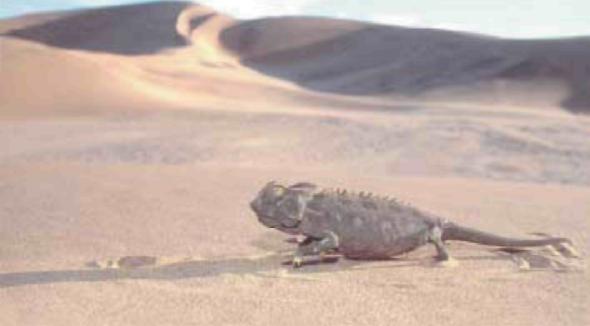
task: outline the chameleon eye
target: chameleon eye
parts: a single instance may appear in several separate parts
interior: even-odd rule
[[[284,187],[280,186],[274,186],[273,189],[273,195],[276,197],[280,197],[284,195],[286,191],[286,189]]]

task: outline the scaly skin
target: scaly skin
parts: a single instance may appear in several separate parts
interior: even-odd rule
[[[517,239],[503,237],[457,225],[437,216],[426,213],[408,205],[402,204],[395,200],[363,193],[351,193],[341,190],[324,190],[313,184],[304,182],[286,186],[269,181],[250,204],[262,225],[293,235],[305,235],[305,240],[299,244],[293,260],[293,267],[299,267],[303,264],[305,256],[322,255],[331,252],[338,252],[346,257],[358,259],[381,259],[390,258],[410,251],[429,243],[435,245],[438,261],[448,261],[450,257],[444,245],[445,240],[457,240],[492,246],[510,247],[514,248],[549,245],[569,256],[576,256],[570,240],[565,238]]]

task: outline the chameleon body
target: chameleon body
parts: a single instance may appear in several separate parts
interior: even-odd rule
[[[446,261],[451,259],[443,242],[449,240],[465,241],[484,245],[517,248],[536,246],[549,246],[570,256],[576,255],[569,239],[548,237],[540,239],[513,239],[461,226],[393,199],[374,196],[370,194],[349,192],[342,190],[325,190],[311,183],[303,182],[288,186],[269,181],[259,192],[250,205],[260,222],[264,225],[292,235],[304,235],[305,239],[299,244],[292,264],[298,268],[303,262],[304,256],[321,255],[331,252],[337,252],[348,258],[361,259],[386,259],[406,253],[427,244],[433,244],[437,252],[437,260]]]

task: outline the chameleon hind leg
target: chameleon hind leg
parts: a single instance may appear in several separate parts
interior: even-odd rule
[[[440,225],[437,225],[432,228],[429,239],[429,242],[434,245],[437,252],[436,259],[441,266],[448,267],[452,267],[457,265],[457,262],[450,256],[446,247],[442,239],[442,229]]]
[[[339,243],[338,236],[331,232],[329,232],[324,235],[318,238],[314,237],[307,237],[304,241],[300,243],[297,249],[292,262],[293,267],[297,268],[302,266],[305,256],[313,256],[318,255],[321,257],[326,253],[332,250],[338,249]]]

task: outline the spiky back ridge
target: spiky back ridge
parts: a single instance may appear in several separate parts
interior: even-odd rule
[[[414,207],[393,197],[376,195],[370,192],[359,192],[349,191],[345,189],[337,188],[326,188],[317,192],[314,197],[317,199],[329,198],[334,200],[339,204],[346,207],[346,206],[353,207],[357,209],[376,210],[384,212],[389,212],[412,211],[418,214],[424,215]]]

